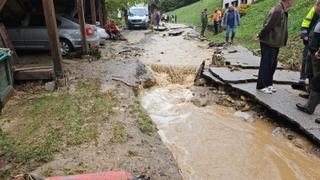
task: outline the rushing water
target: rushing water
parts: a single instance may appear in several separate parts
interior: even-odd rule
[[[183,86],[175,85],[170,85],[166,87],[158,87],[144,92],[142,99],[142,104],[149,113],[159,129],[159,134],[168,147],[174,155],[182,172],[184,179],[273,179],[320,179],[320,160],[316,157],[296,147],[285,138],[273,138],[272,131],[276,128],[269,123],[259,120],[252,123],[245,122],[235,117],[233,109],[215,105],[201,108],[197,107],[190,102],[192,96],[192,92]]]

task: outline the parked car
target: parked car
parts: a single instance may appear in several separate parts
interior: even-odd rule
[[[98,27],[97,28],[97,33],[100,40],[100,45],[104,46],[106,44],[106,40],[109,39],[110,39],[110,35],[107,33],[105,29]]]
[[[18,50],[50,50],[49,38],[45,21],[44,15],[40,14],[34,15],[27,15],[23,21],[13,24],[9,22],[6,24],[8,33],[14,47]],[[80,26],[77,20],[71,17],[61,15],[57,15],[57,24],[59,31],[59,36],[61,47],[61,52],[63,56],[67,56],[70,52],[82,47],[81,40]],[[85,31],[88,42],[90,46],[99,46],[99,37],[97,33],[97,28],[93,25],[86,24]]]
[[[132,6],[134,7],[129,8],[128,13],[128,24],[127,24],[129,29],[136,27],[144,28],[147,29],[148,27],[149,20],[149,16],[148,7],[146,6]]]

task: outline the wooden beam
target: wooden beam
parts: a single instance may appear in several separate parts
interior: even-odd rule
[[[103,24],[106,24],[107,17],[106,4],[105,0],[102,0],[102,8],[103,20]]]
[[[59,40],[58,33],[56,18],[54,3],[54,1],[50,0],[42,0],[43,7],[46,23],[48,31],[49,38],[51,49],[51,54],[53,59],[54,69],[54,70],[56,77],[61,78],[64,76],[63,70],[62,67],[62,58],[60,44]]]
[[[96,7],[96,0],[90,0],[91,14],[91,20],[93,25],[96,25],[96,20],[97,22],[96,16],[97,18]]]
[[[5,4],[6,4],[7,0],[0,0],[0,12],[1,12]]]
[[[0,39],[3,44],[5,48],[9,48],[12,51],[13,55],[13,65],[16,62],[18,62],[19,58],[15,50],[9,37],[5,27],[3,23],[0,23]]]
[[[102,5],[102,1],[100,0],[98,0],[98,13],[99,17],[100,27],[103,28],[104,26],[103,10]]]
[[[77,5],[78,15],[80,27],[81,34],[82,40],[82,53],[84,54],[88,54],[89,52],[89,47],[86,39],[85,20],[84,11],[83,0],[77,0]]]

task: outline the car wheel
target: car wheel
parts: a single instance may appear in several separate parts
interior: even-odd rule
[[[64,39],[60,39],[61,51],[62,56],[65,56],[69,54],[72,50],[72,46],[71,44],[68,40]]]

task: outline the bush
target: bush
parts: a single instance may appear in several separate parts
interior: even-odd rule
[[[246,12],[249,7],[250,9],[250,5],[248,4],[241,4],[238,9],[239,13],[241,17],[246,15]]]

